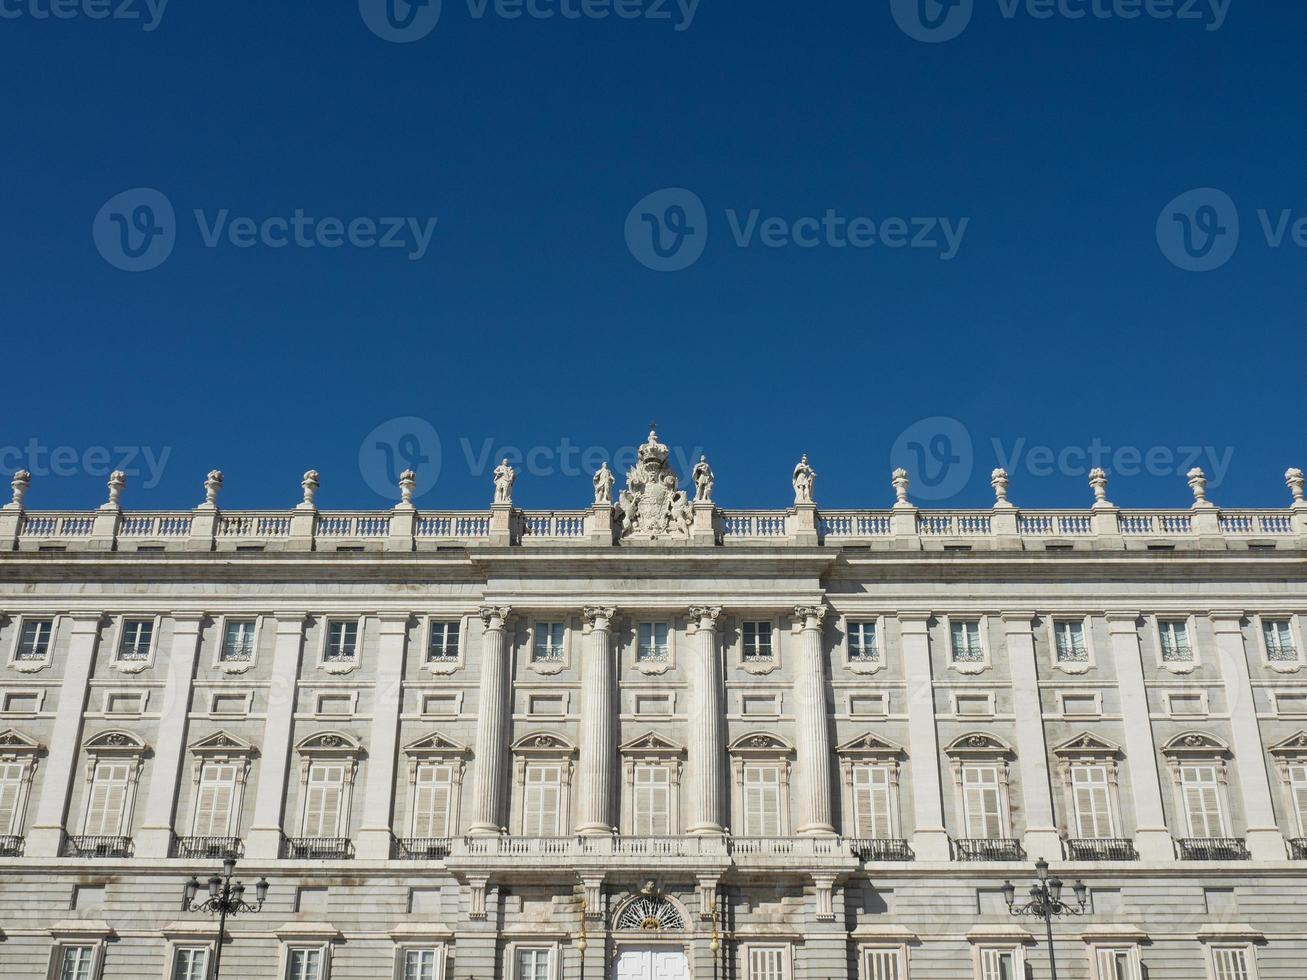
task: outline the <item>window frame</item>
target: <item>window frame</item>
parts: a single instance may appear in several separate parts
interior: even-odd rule
[[[317,668],[332,674],[345,674],[360,668],[366,633],[366,616],[360,615],[356,617],[323,615],[318,646]],[[352,622],[356,625],[356,636],[353,656],[348,659],[328,660],[327,656],[330,645],[330,635],[333,624],[339,623],[348,624]]]
[[[788,837],[792,834],[791,799],[790,786],[794,753],[793,747],[782,738],[769,732],[754,731],[738,738],[727,747],[732,769],[731,825],[737,836],[748,837],[746,793],[747,773],[751,768],[778,768],[778,837]]]
[[[449,675],[465,667],[469,625],[472,617],[467,614],[442,614],[432,613],[422,616],[419,621],[422,663],[423,670],[435,675]],[[447,633],[449,625],[456,625],[458,629],[457,649],[452,659],[431,660],[431,629],[438,624],[445,624]]]
[[[349,839],[352,823],[353,793],[362,748],[353,737],[337,730],[312,733],[296,745],[296,752],[300,758],[299,798],[297,805],[298,817],[296,821],[299,837],[309,839]],[[335,834],[312,836],[306,833],[308,813],[310,779],[313,767],[320,765],[343,765],[343,774],[340,789],[340,804],[337,816]]]
[[[1172,782],[1174,815],[1182,824],[1185,838],[1212,839],[1209,835],[1195,834],[1183,776],[1185,767],[1210,767],[1214,769],[1214,781],[1217,811],[1223,833],[1216,838],[1231,838],[1236,834],[1228,793],[1230,751],[1228,746],[1215,736],[1199,731],[1185,731],[1171,738],[1161,749],[1166,759]]]
[[[519,954],[524,951],[545,951],[548,956],[548,967],[547,972],[550,980],[559,980],[560,972],[560,944],[556,942],[528,941],[515,941],[508,944],[507,949],[509,968],[509,980],[523,980],[519,965]]]
[[[1097,667],[1097,659],[1093,635],[1093,621],[1090,616],[1058,615],[1048,615],[1046,628],[1049,647],[1049,660],[1052,668],[1070,675],[1082,675]],[[1060,661],[1058,647],[1059,625],[1079,624],[1086,649],[1086,659],[1082,661]]]
[[[261,614],[249,615],[224,614],[218,618],[217,640],[211,662],[212,669],[231,674],[245,673],[257,665],[260,644],[262,636],[265,616]],[[228,661],[223,659],[226,646],[226,637],[227,627],[230,622],[247,622],[252,620],[254,624],[251,655],[248,661]]]
[[[249,769],[249,755],[228,756],[211,753],[198,754],[193,747],[191,752],[195,757],[193,763],[193,788],[191,806],[190,837],[238,837],[245,785]],[[201,796],[205,784],[204,771],[210,766],[230,766],[234,769],[225,832],[218,834],[200,834],[198,826]]]
[[[131,838],[140,777],[147,748],[144,742],[136,734],[112,729],[94,734],[82,743],[85,757],[83,798],[81,802],[80,835]],[[101,765],[123,765],[128,768],[123,788],[123,801],[118,820],[117,834],[90,833],[87,829],[93,803],[96,775]]]
[[[406,962],[409,953],[430,951],[435,953],[436,959],[435,965],[434,980],[444,980],[447,968],[448,946],[444,941],[431,942],[413,941],[396,942],[395,955],[394,980],[406,980]]]
[[[772,980],[772,978],[755,975],[752,961],[754,953],[767,952],[775,952],[780,954],[780,976],[776,980],[790,980],[793,976],[793,944],[789,942],[767,941],[747,941],[740,944],[741,969],[740,974],[742,980]]]
[[[319,975],[312,980],[330,980],[332,943],[328,941],[319,941],[307,940],[283,940],[281,944],[280,967],[277,975],[280,980],[293,980],[291,974],[293,954],[298,951],[317,952],[321,953]]]
[[[1247,970],[1247,980],[1258,980],[1259,977],[1255,944],[1248,942],[1218,941],[1204,943],[1208,973],[1212,980],[1227,980],[1218,971],[1217,956],[1218,952],[1237,951],[1242,953]]]
[[[955,798],[955,818],[961,833],[957,836],[967,839],[1013,839],[1010,781],[1011,760],[1016,756],[1011,747],[1001,739],[989,733],[976,731],[959,735],[943,751],[950,758]],[[970,831],[970,811],[967,804],[966,771],[978,767],[995,769],[1000,834],[995,837],[976,838]]]
[[[572,650],[575,631],[573,617],[566,614],[543,614],[531,619],[526,630],[525,643],[525,665],[527,669],[540,674],[550,676],[558,674],[570,668],[572,661]],[[543,660],[536,660],[536,641],[540,627],[561,626],[563,633],[560,657]]]
[[[84,933],[52,933],[51,950],[47,970],[47,980],[61,980],[63,973],[63,961],[66,950],[86,948],[91,950],[91,962],[87,980],[99,980],[102,975],[107,937],[101,930],[89,930]]]
[[[966,675],[976,675],[993,668],[993,660],[989,634],[990,630],[989,614],[977,613],[975,614],[946,614],[940,617],[947,657],[947,669]],[[966,624],[974,621],[977,625],[981,656],[980,660],[957,661],[953,637],[954,622]]]
[[[1253,627],[1256,633],[1258,646],[1261,654],[1262,667],[1278,673],[1298,673],[1304,665],[1304,652],[1300,618],[1297,614],[1288,613],[1267,615],[1259,613],[1253,617]],[[1272,661],[1266,640],[1265,623],[1287,621],[1295,648],[1296,659],[1289,661]]]
[[[840,625],[842,636],[843,662],[846,669],[857,674],[870,675],[886,668],[886,651],[885,616],[880,614],[870,615],[847,615],[842,617]],[[867,626],[871,626],[875,636],[877,656],[874,661],[853,660],[851,640],[854,626]]]
[[[622,794],[620,819],[623,832],[626,836],[636,837],[638,815],[636,809],[636,772],[643,767],[663,769],[668,773],[668,836],[675,837],[683,833],[681,826],[681,784],[686,750],[657,732],[648,731],[619,747],[619,753],[622,759],[624,790]]]
[[[1274,760],[1274,766],[1279,777],[1284,803],[1290,816],[1291,825],[1297,829],[1297,836],[1307,838],[1307,730],[1300,730],[1269,747],[1268,751]],[[1294,790],[1298,783],[1293,779],[1295,769],[1303,771],[1303,796],[1301,801]]]
[[[25,673],[34,673],[52,666],[55,648],[60,634],[61,621],[64,617],[60,614],[51,614],[47,615],[25,613],[14,616],[14,636],[9,650],[8,665],[11,669]],[[20,660],[18,656],[21,647],[23,632],[28,621],[44,622],[49,620],[51,624],[50,637],[44,657],[40,659]]]
[[[882,980],[882,978],[872,976],[868,964],[869,955],[875,953],[892,953],[896,961],[895,968],[897,975],[893,980],[909,980],[909,949],[907,944],[903,943],[892,944],[888,943],[860,942],[857,947],[858,980]]]
[[[114,617],[110,633],[110,648],[111,654],[109,663],[112,668],[127,673],[139,673],[153,667],[159,646],[161,630],[162,617],[158,615],[125,613]],[[122,660],[121,655],[121,647],[126,635],[128,622],[151,622],[150,642],[144,658],[140,660]]]
[[[519,836],[525,837],[528,774],[532,766],[556,766],[560,769],[558,791],[558,833],[551,836],[566,837],[571,836],[572,808],[572,787],[577,749],[563,737],[553,733],[536,731],[524,735],[511,747],[514,759],[511,826]]]
[[[861,839],[903,839],[900,792],[901,766],[905,753],[901,747],[868,731],[837,747],[835,753],[840,762],[843,792],[842,823],[845,837],[855,837]],[[860,825],[857,804],[856,772],[861,769],[873,769],[885,772],[889,830],[885,837],[874,837],[864,833]]]
[[[178,961],[183,950],[190,950],[203,949],[205,953],[205,965],[202,980],[207,980],[210,975],[214,953],[214,945],[212,941],[188,938],[172,940],[169,944],[169,951],[166,960],[167,969],[165,973],[165,980],[177,980]]]
[[[1127,980],[1141,980],[1141,965],[1139,945],[1137,942],[1116,942],[1099,941],[1088,944],[1087,948],[1090,958],[1091,980],[1119,980],[1115,975],[1104,974],[1101,960],[1104,954],[1125,953],[1128,959],[1131,972]]]
[[[733,657],[736,668],[752,675],[767,675],[780,668],[782,663],[782,618],[779,614],[746,610],[738,614],[734,622]],[[761,625],[768,624],[770,628],[770,656],[766,658],[747,659],[745,653],[745,636],[747,624]],[[802,624],[796,618],[795,629],[800,628]]]
[[[632,622],[629,661],[632,668],[646,675],[663,675],[676,665],[677,650],[678,622],[673,616],[664,619],[641,617]],[[646,626],[654,627],[665,626],[667,630],[666,656],[661,659],[645,660],[640,657],[641,643],[641,629]]]
[[[973,945],[973,960],[974,976],[979,980],[989,980],[985,972],[985,959],[987,953],[1001,954],[1006,953],[1011,955],[1013,959],[1013,980],[1022,980],[1025,976],[1025,948],[1023,944],[1014,942],[1008,943],[987,942]]]
[[[1157,667],[1175,674],[1190,674],[1203,665],[1197,630],[1197,620],[1195,614],[1163,614],[1152,614],[1148,616],[1149,629],[1152,639]],[[1188,637],[1191,655],[1191,661],[1169,661],[1165,659],[1162,637],[1163,624],[1183,623]]]

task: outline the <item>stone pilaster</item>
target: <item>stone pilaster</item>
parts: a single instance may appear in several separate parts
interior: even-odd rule
[[[797,833],[804,835],[834,835],[835,831],[832,819],[831,748],[825,697],[826,681],[822,647],[822,621],[826,613],[825,605],[797,606],[794,614],[801,624],[800,647],[795,671],[796,735],[799,772],[798,821]]]
[[[83,730],[83,717],[89,692],[89,681],[98,642],[101,617],[98,613],[71,616],[71,635],[59,693],[59,699],[46,758],[42,761],[43,777],[35,816],[27,837],[25,853],[27,857],[56,857],[61,849],[70,796]]]
[[[1061,854],[1061,843],[1054,816],[1043,715],[1038,683],[1038,670],[1032,630],[1034,613],[1014,612],[1002,616],[1012,684],[1013,706],[1022,796],[1025,806],[1026,824],[1023,845],[1026,853],[1034,857]]]
[[[940,769],[940,756],[936,722],[928,627],[931,614],[922,612],[899,614],[901,641],[905,675],[909,733],[909,763],[913,789],[914,829],[911,846],[917,861],[947,861],[950,857],[950,844],[944,821]]]
[[[615,825],[613,802],[617,771],[617,745],[613,696],[613,656],[610,647],[611,622],[616,610],[610,606],[584,608],[584,638],[581,669],[580,714],[581,722],[578,786],[578,834],[585,836],[610,835]]]
[[[1245,819],[1248,848],[1254,860],[1284,860],[1287,855],[1284,838],[1276,820],[1272,800],[1271,780],[1258,719],[1241,625],[1242,614],[1237,612],[1212,612],[1211,617],[1230,716],[1233,749]]]
[[[136,844],[136,855],[140,857],[165,858],[169,856],[178,790],[186,746],[191,689],[199,649],[203,614],[188,613],[172,615],[172,642],[167,661],[167,673],[157,736],[153,748],[153,761],[143,820]]]
[[[689,610],[694,633],[694,647],[689,660],[688,720],[687,733],[688,745],[686,795],[689,805],[688,834],[722,834],[724,830],[724,760],[723,691],[718,649],[718,622],[722,608],[715,606],[695,606]]]
[[[1108,612],[1107,620],[1122,712],[1126,758],[1135,813],[1136,830],[1135,845],[1141,859],[1147,861],[1169,861],[1175,858],[1174,845],[1165,820],[1156,746],[1151,724],[1137,628],[1138,612]]]
[[[253,819],[245,852],[248,858],[271,859],[279,857],[283,832],[282,822],[292,746],[293,720],[306,616],[298,613],[285,613],[277,615],[275,644],[267,714],[260,752],[260,765]]]
[[[369,762],[362,824],[359,833],[357,851],[360,859],[390,859],[392,842],[392,818],[397,766],[399,762],[399,719],[403,698],[404,657],[410,617],[406,614],[381,616],[377,675],[374,689],[376,693],[368,748]]]
[[[475,836],[497,836],[503,826],[502,788],[506,771],[509,703],[508,672],[509,644],[507,630],[508,607],[485,606],[480,611],[484,626],[475,749],[473,789],[469,834]]]

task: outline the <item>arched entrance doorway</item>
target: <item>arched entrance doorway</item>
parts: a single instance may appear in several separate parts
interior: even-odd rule
[[[686,923],[683,911],[671,900],[647,890],[619,910],[614,925],[617,949],[611,976],[616,980],[690,980],[691,973],[685,939]]]

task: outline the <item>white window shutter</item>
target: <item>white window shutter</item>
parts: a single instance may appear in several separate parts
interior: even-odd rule
[[[882,839],[892,837],[890,806],[890,770],[886,765],[861,765],[853,769],[855,823],[859,837]]]
[[[900,971],[900,952],[892,949],[883,950],[867,950],[864,955],[866,980],[905,980]]]
[[[536,765],[527,766],[524,806],[524,835],[530,837],[554,837],[559,836],[561,795],[561,767],[557,765]]]
[[[993,766],[968,765],[963,767],[964,808],[968,837],[979,839],[996,839],[1003,837],[1003,824],[998,769]]]
[[[418,767],[415,797],[413,836],[421,838],[441,838],[449,836],[450,810],[452,799],[452,766],[427,764]]]
[[[86,820],[83,833],[90,836],[117,836],[121,835],[129,774],[129,767],[127,763],[102,762],[97,764],[93,777]]]
[[[338,836],[343,795],[344,767],[338,764],[314,764],[310,768],[306,793],[305,811],[302,836],[309,838],[330,838]]]
[[[1102,839],[1114,837],[1114,823],[1112,819],[1108,770],[1104,765],[1078,765],[1072,767],[1071,773],[1078,837],[1090,839]]]
[[[0,834],[17,834],[21,829],[21,814],[17,811],[22,788],[25,766],[20,763],[0,764]]]
[[[666,766],[643,764],[635,768],[635,795],[633,800],[635,831],[636,836],[659,837],[670,835],[670,771]]]
[[[211,763],[203,766],[196,804],[194,835],[201,837],[230,837],[232,809],[234,802],[237,768],[232,764]]]
[[[1296,766],[1291,768],[1290,775],[1293,796],[1300,834],[1307,837],[1307,766]]]

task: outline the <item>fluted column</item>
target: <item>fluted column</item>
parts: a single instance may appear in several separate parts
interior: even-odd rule
[[[580,716],[581,723],[578,783],[578,834],[590,836],[611,834],[615,825],[613,814],[613,796],[617,766],[617,750],[612,695],[613,669],[610,645],[611,621],[616,609],[610,607],[585,607],[584,612],[585,641],[581,669]]]
[[[686,799],[689,803],[688,834],[722,834],[724,830],[723,784],[724,780],[723,695],[719,664],[717,624],[722,608],[714,606],[697,606],[689,609],[695,644],[688,665],[689,682],[687,739],[688,743]]]
[[[826,613],[825,605],[795,607],[795,615],[802,623],[800,649],[795,670],[796,727],[799,773],[798,825],[797,833],[805,835],[835,835],[832,819],[832,789],[830,775],[831,751],[825,696],[825,673],[822,650],[822,621]]]
[[[471,821],[468,833],[474,836],[498,835],[502,826],[502,787],[504,782],[508,729],[508,666],[509,648],[506,623],[509,607],[486,606],[479,610],[484,626],[477,721]]]

